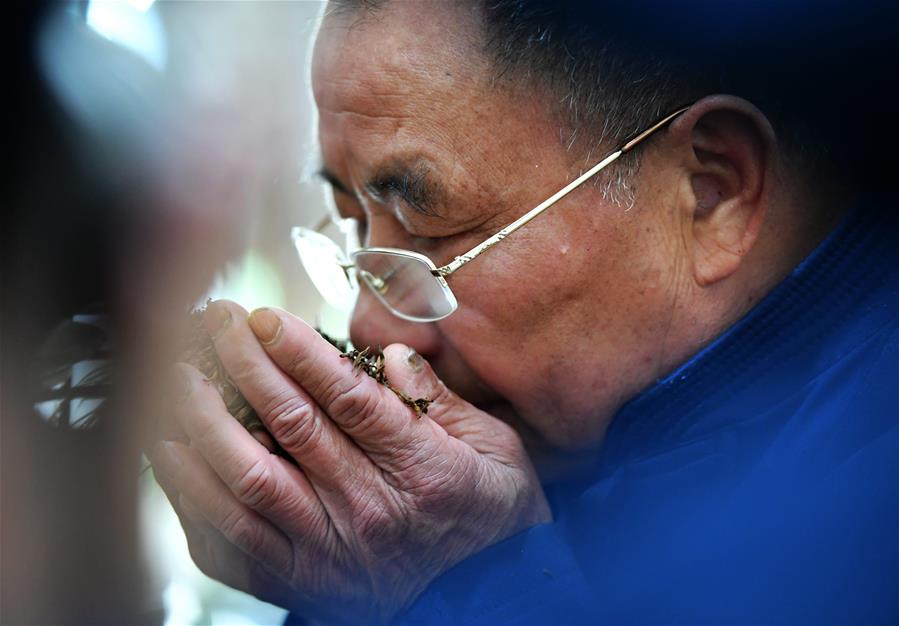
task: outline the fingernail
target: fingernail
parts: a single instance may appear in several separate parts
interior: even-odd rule
[[[153,448],[149,456],[154,467],[154,471],[158,471],[168,476],[171,476],[179,471],[183,464],[180,455],[171,441],[159,441]]]
[[[415,373],[417,373],[421,371],[424,365],[424,359],[415,350],[410,348],[406,356],[406,362],[410,369]]]
[[[230,310],[222,303],[218,301],[213,301],[208,305],[204,314],[204,320],[207,330],[214,341],[225,331],[230,324],[232,317]]]
[[[280,336],[282,329],[282,323],[280,318],[275,312],[268,308],[259,308],[250,313],[248,320],[248,324],[256,336],[263,345],[269,345],[275,342]]]

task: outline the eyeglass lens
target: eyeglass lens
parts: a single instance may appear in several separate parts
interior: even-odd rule
[[[435,321],[447,316],[457,307],[455,298],[444,280],[431,274],[432,268],[424,261],[413,256],[389,252],[363,250],[355,251],[351,256],[357,266],[359,275],[383,303],[405,318],[420,321]]]
[[[292,232],[292,238],[302,264],[314,285],[327,303],[341,310],[352,309],[358,289],[353,271],[343,269],[351,264],[340,246],[328,237],[311,229],[296,226]]]

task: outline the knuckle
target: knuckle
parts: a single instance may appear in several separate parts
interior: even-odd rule
[[[274,478],[271,466],[267,459],[258,459],[243,471],[234,484],[234,490],[236,497],[250,508],[268,510],[272,508],[279,499],[279,488],[278,481]]]
[[[356,378],[351,381],[332,386],[333,391],[327,404],[333,417],[341,422],[342,426],[358,434],[369,426],[373,418],[380,414],[382,398],[378,390],[367,389],[362,379]]]
[[[364,546],[376,553],[397,549],[402,545],[402,539],[405,531],[400,512],[387,504],[372,497],[369,497],[357,504],[354,519],[354,532]]]
[[[360,386],[362,380],[355,372],[348,377],[345,372],[335,373],[332,372],[322,378],[321,385],[321,398],[328,406],[333,408],[334,403],[340,402],[341,397],[353,394]]]
[[[296,379],[302,378],[304,373],[310,369],[311,357],[307,348],[303,349],[295,350],[292,355],[287,361],[286,372]]]
[[[410,509],[418,513],[431,517],[451,519],[472,506],[473,494],[480,494],[477,476],[472,476],[466,459],[458,457],[444,460],[437,464],[426,464],[421,471],[410,471],[398,485],[404,496],[404,500]]]
[[[432,402],[436,403],[450,405],[451,401],[456,399],[455,395],[447,386],[443,381],[437,381],[433,389],[433,395]]]
[[[443,381],[437,380],[431,389],[428,398],[431,402],[428,408],[428,416],[432,419],[438,421],[444,417],[460,409],[459,397],[454,394],[446,385]]]
[[[209,546],[205,543],[198,545],[194,542],[188,542],[188,552],[193,562],[202,573],[211,578],[215,578],[218,574],[217,570],[213,565],[213,561],[209,553]]]
[[[251,384],[255,384],[265,376],[266,368],[258,361],[244,355],[232,356],[232,361],[227,364],[228,375],[236,386],[239,388],[244,385]]]
[[[239,509],[233,509],[224,516],[221,522],[220,529],[223,535],[234,545],[249,554],[255,554],[259,552],[262,546],[262,541],[261,534],[255,524],[247,518],[244,512]]]
[[[247,388],[258,387],[269,374],[269,370],[265,363],[261,362],[250,354],[227,354],[227,361],[223,360],[227,374],[222,382],[233,387],[243,394]]]
[[[290,452],[301,451],[312,445],[314,445],[321,433],[320,423],[316,418],[314,407],[293,391],[282,393],[274,398],[265,409],[264,414],[269,417],[268,424],[270,432],[284,449]]]

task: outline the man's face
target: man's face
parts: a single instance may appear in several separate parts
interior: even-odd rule
[[[320,135],[325,167],[335,184],[335,199],[340,213],[366,223],[366,245],[418,250],[440,266],[454,259],[542,201],[604,155],[593,153],[588,162],[565,149],[570,133],[547,106],[558,95],[534,93],[518,81],[496,81],[482,49],[477,14],[453,3],[393,2],[374,12],[331,16],[325,19],[314,54],[313,86],[320,113]],[[656,376],[673,289],[667,257],[672,251],[672,219],[667,211],[643,209],[660,184],[640,193],[632,209],[604,201],[597,186],[587,184],[449,278],[460,308],[443,321],[423,325],[395,318],[363,287],[350,330],[355,345],[409,344],[427,358],[448,386],[470,401],[496,414],[523,421],[536,435],[556,446],[575,447],[599,440],[613,411]]]

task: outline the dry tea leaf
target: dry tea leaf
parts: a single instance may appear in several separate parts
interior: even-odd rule
[[[362,350],[352,349],[341,353],[341,357],[350,359],[353,363],[354,371],[361,370],[392,391],[408,406],[413,409],[417,417],[427,414],[428,408],[433,401],[427,398],[414,399],[410,396],[390,383],[384,372],[384,356],[379,353],[371,353],[369,346]]]
[[[203,319],[204,309],[197,309],[190,314],[190,340],[180,356],[180,360],[197,368],[215,387],[223,399],[229,413],[249,431],[265,430],[264,426],[256,413],[240,392],[226,371],[215,350],[212,338],[206,329]]]
[[[180,356],[180,360],[197,368],[215,387],[223,399],[229,413],[271,451],[283,454],[252,407],[243,396],[237,386],[231,379],[218,356],[211,337],[207,330],[203,319],[204,309],[197,309],[190,314],[189,325],[189,340]],[[413,399],[407,394],[391,385],[384,373],[384,357],[379,353],[371,354],[370,347],[361,351],[350,348],[348,342],[334,339],[319,331],[326,340],[340,350],[342,357],[352,359],[355,371],[361,369],[380,383],[392,391],[420,417],[426,413],[432,401],[426,398]]]

